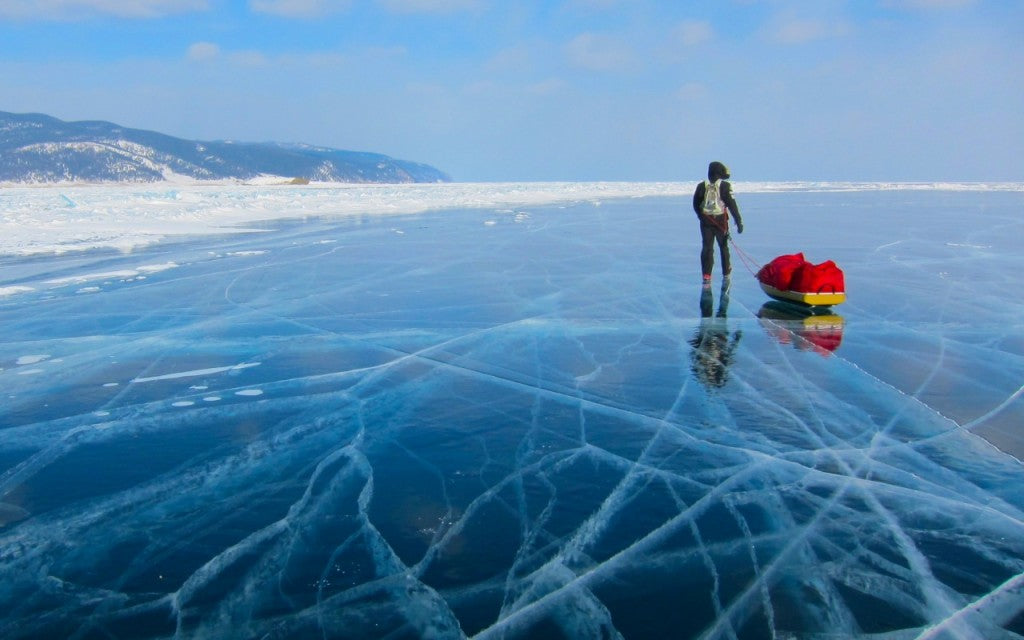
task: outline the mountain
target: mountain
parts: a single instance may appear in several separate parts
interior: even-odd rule
[[[0,112],[0,182],[42,183],[72,181],[95,182],[152,182],[184,177],[201,181],[246,180],[264,176],[278,176],[289,179],[331,182],[373,183],[450,182],[448,175],[431,166],[392,158],[384,155],[297,144],[190,141],[151,131],[127,128],[104,121],[67,122],[41,114],[17,114]]]

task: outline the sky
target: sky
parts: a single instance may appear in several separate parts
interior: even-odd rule
[[[103,120],[195,140],[299,142],[388,155],[433,165],[460,181],[699,181],[710,160],[726,162],[735,180],[1024,181],[1024,2],[1013,0],[0,0],[0,112],[43,113],[65,120]]]

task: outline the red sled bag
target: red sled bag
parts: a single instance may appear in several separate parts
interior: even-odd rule
[[[797,292],[821,294],[830,293],[845,293],[844,274],[833,261],[828,260],[822,263],[815,265],[808,262],[798,267],[792,274],[790,286],[784,288]]]
[[[802,253],[778,256],[759,270],[756,277],[761,282],[776,289],[784,291],[790,289],[793,278],[795,272],[808,263]]]
[[[843,336],[843,331],[841,326],[827,330],[808,332],[802,336],[817,347],[828,352],[833,352],[840,346]]]

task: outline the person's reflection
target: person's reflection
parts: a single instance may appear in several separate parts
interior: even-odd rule
[[[727,381],[728,371],[743,332],[736,330],[730,335],[726,320],[729,301],[728,285],[724,284],[721,290],[717,314],[714,314],[714,301],[711,286],[707,285],[702,288],[700,299],[701,320],[696,333],[689,343],[692,347],[691,356],[691,368],[698,381],[708,387],[723,387]]]

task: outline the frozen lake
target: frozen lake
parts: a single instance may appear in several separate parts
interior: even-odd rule
[[[740,186],[737,192],[747,232],[736,239],[754,265],[800,250],[814,263],[833,258],[846,273],[849,300],[826,315],[806,318],[771,305],[736,252],[732,288],[700,287],[699,236],[686,185],[628,186],[538,194],[539,187],[401,193],[293,188],[1,190],[0,276],[0,636],[7,638],[1020,638],[1024,636],[1024,310],[1018,290],[1024,280],[1024,187],[995,190]],[[251,233],[225,233],[222,224],[243,224]]]

